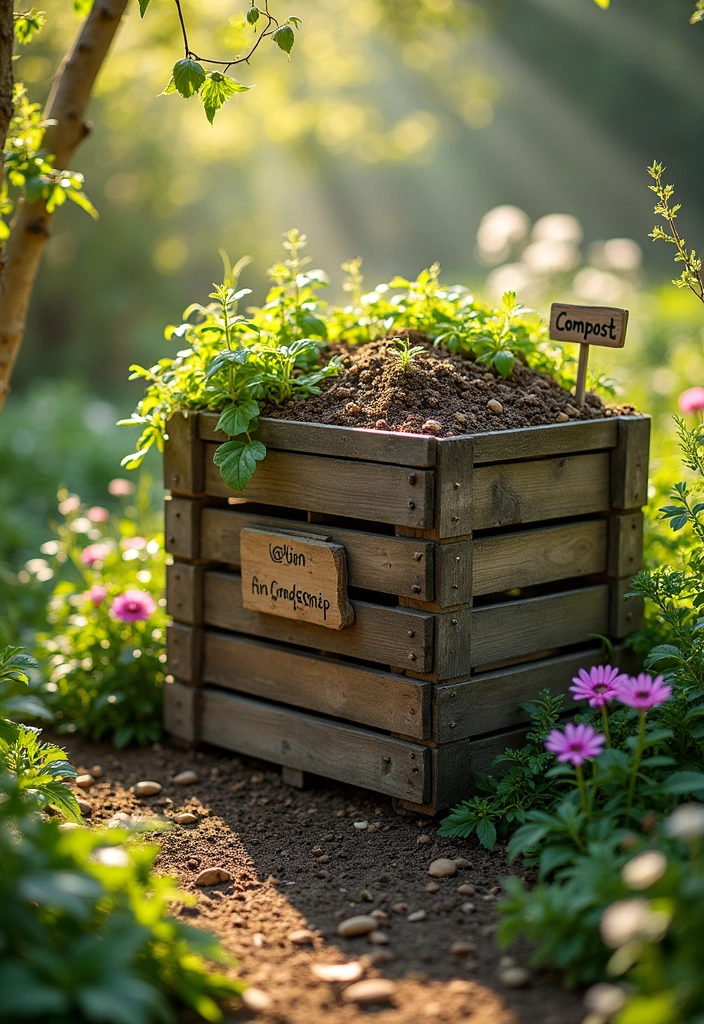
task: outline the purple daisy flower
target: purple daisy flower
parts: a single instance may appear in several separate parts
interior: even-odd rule
[[[654,679],[649,675],[641,673],[636,677],[623,676],[618,680],[616,696],[621,703],[637,709],[645,711],[661,704],[668,700],[672,692],[671,687],[664,684],[664,676],[658,676]]]
[[[126,622],[143,621],[149,619],[156,609],[156,605],[153,599],[148,593],[135,589],[130,589],[114,598],[109,611],[114,618]]]
[[[572,678],[574,685],[570,687],[570,691],[574,696],[576,700],[588,700],[590,707],[603,707],[607,701],[614,699],[617,694],[617,685],[621,676],[620,669],[607,666],[594,666],[588,670],[580,669],[577,677]]]
[[[564,732],[556,729],[551,731],[544,743],[547,750],[556,754],[559,762],[569,762],[577,767],[581,766],[585,760],[592,759],[598,756],[602,751],[605,741],[605,736],[596,732],[590,725],[568,723],[565,727]]]

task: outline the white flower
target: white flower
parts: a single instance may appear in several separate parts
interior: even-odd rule
[[[623,989],[615,985],[604,983],[597,983],[588,989],[585,994],[584,1001],[586,1008],[592,1013],[601,1017],[608,1018],[618,1012],[625,1003],[626,995]]]
[[[643,899],[630,899],[632,900],[617,901],[607,908],[602,916],[600,927],[601,937],[607,946],[617,949],[635,940],[657,940],[663,937],[669,924],[670,916],[662,912],[651,910],[649,903]]]
[[[688,803],[677,807],[668,818],[666,824],[666,831],[668,835],[674,838],[686,840],[695,839],[704,835],[704,804]]]
[[[656,883],[664,874],[667,868],[667,859],[662,852],[653,850],[645,852],[639,855],[625,865],[622,872],[622,878],[625,885],[629,888],[635,890],[644,890]]]

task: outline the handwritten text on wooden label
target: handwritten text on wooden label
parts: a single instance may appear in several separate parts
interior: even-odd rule
[[[249,609],[339,630],[354,623],[354,611],[347,598],[347,567],[344,547],[322,537],[245,528],[241,533],[240,545],[243,605]]]
[[[628,315],[628,310],[617,308],[593,306],[582,306],[559,303],[554,303],[551,308],[550,336],[553,340],[571,342],[616,348],[624,347]]]

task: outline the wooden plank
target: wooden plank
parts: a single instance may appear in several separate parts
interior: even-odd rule
[[[624,347],[629,314],[629,310],[614,307],[574,305],[563,303],[553,303],[551,307],[550,324],[550,336],[552,340],[600,346],[611,348],[620,348]]]
[[[435,640],[435,655],[434,678],[438,680],[453,679],[469,673],[472,663],[473,654],[471,640],[474,620],[471,606],[441,613],[436,615]]]
[[[177,413],[167,422],[167,435],[164,446],[163,464],[165,489],[176,493],[201,494],[203,489],[203,445],[198,436],[198,413]]]
[[[440,609],[463,605],[471,605],[473,597],[473,561],[476,541],[464,539],[435,545],[434,556],[436,569],[435,588],[436,599],[435,606]],[[423,599],[418,594],[418,600]]]
[[[474,530],[490,529],[513,524],[533,522],[605,511],[609,508],[609,454],[599,453],[475,467],[474,474]]]
[[[242,604],[241,578],[234,574],[210,571],[205,573],[204,594],[204,616],[207,625],[274,640],[401,668],[411,667],[423,673],[432,669],[434,618],[432,614],[358,601],[353,602],[356,616],[355,625],[339,633],[311,623],[294,622],[245,609]]]
[[[613,578],[633,577],[641,568],[643,555],[643,512],[638,512],[615,514],[608,517],[608,575]]]
[[[471,534],[473,508],[472,495],[473,443],[471,439],[464,437],[443,439],[438,442],[438,460],[435,498],[436,502],[435,527],[437,537],[441,539],[465,536]]]
[[[637,509],[647,504],[648,490],[648,468],[650,437],[650,418],[642,416],[619,417],[618,426],[618,445],[611,455],[611,504],[614,509],[622,510]]]
[[[429,435],[392,432],[261,417],[255,437],[271,449],[331,456],[423,468],[435,465],[437,439]],[[215,430],[219,413],[200,412],[199,417],[199,435],[201,440],[223,442],[227,436]]]
[[[611,600],[610,619],[610,634],[613,638],[622,639],[639,630],[641,626],[644,607],[644,600],[640,597],[627,598],[626,596],[632,589],[632,579],[621,579],[610,583]]]
[[[237,508],[231,509],[203,509],[201,519],[201,556],[208,561],[224,563],[235,569],[240,568],[240,537],[242,529],[255,528],[287,530],[291,529],[303,533],[324,533],[345,548],[350,586],[401,596],[416,597],[420,600],[431,601],[434,595],[434,545],[427,541],[416,542],[386,535],[347,529],[325,524],[323,531],[319,524],[262,515]]]
[[[431,684],[410,679],[402,675],[370,669],[334,658],[307,654],[271,643],[264,643],[237,635],[206,631],[204,643],[203,681],[263,698],[308,709],[316,712],[420,739],[430,737],[430,712]]]
[[[164,683],[164,728],[169,735],[190,745],[194,745],[200,740],[200,712],[199,689],[173,681]]]
[[[197,559],[199,555],[199,517],[201,502],[196,499],[174,496],[167,496],[164,503],[165,517],[165,545],[166,551],[177,557],[185,559]]]
[[[425,527],[433,525],[434,507],[434,474],[432,470],[417,470],[371,462],[356,461],[272,450],[257,468],[245,492],[235,492],[226,487],[217,468],[212,462],[215,445],[205,444],[205,488],[208,495],[245,497],[249,501],[386,523]]]
[[[204,741],[241,753],[391,795],[421,802],[425,800],[429,783],[429,751],[422,746],[337,721],[226,693],[207,687],[201,691],[203,698],[201,736]]]
[[[474,539],[473,556],[473,588],[475,596],[500,592],[515,588],[523,588],[560,580],[605,572],[607,567],[607,551],[612,551],[607,542],[607,519],[597,519]]]
[[[616,448],[618,429],[618,417],[606,418],[488,432],[474,436],[474,465],[498,462],[539,458]]]
[[[166,578],[167,606],[167,611],[170,616],[177,621],[192,625],[198,625],[202,623],[203,605],[203,567],[187,562],[176,561],[167,567]]]
[[[166,646],[167,654],[167,671],[185,684],[201,685],[202,673],[203,629],[177,623],[172,623],[167,628]]]
[[[597,635],[607,635],[609,631],[609,587],[605,583],[570,591],[489,605],[473,610],[471,630],[471,663],[474,668],[538,652],[585,642]]]

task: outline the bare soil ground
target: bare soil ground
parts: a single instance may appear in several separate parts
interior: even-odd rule
[[[584,1017],[581,995],[560,990],[556,977],[532,972],[527,986],[509,989],[500,980],[507,963],[496,946],[497,888],[507,873],[504,850],[487,853],[473,840],[447,840],[437,837],[435,823],[397,816],[387,798],[322,780],[303,792],[284,785],[275,767],[217,751],[191,753],[167,746],[118,752],[109,747],[68,739],[71,761],[82,771],[101,764],[104,775],[82,796],[92,804],[92,823],[105,824],[117,813],[171,819],[177,812],[193,811],[198,822],[158,832],[158,870],[178,876],[183,888],[197,894],[197,905],[174,910],[195,925],[212,930],[238,962],[238,975],[270,996],[270,1007],[258,1015],[259,1021],[303,1024],[325,1020],[349,1024],[372,1018],[380,1024],[434,1024],[579,1024]],[[344,985],[318,980],[313,965],[342,963],[359,961],[365,978],[382,977],[396,982],[390,1001],[369,1008],[343,1002]],[[366,936],[344,939],[336,932],[341,920],[378,910],[389,916],[378,922],[389,944],[373,945]],[[427,867],[439,856],[467,861],[452,878],[431,879]],[[209,887],[195,886],[196,875],[206,867],[224,867],[234,880]],[[159,796],[137,799],[129,789],[141,780],[159,781],[163,788]],[[173,784],[175,774],[194,768],[199,781],[186,787]],[[460,939],[475,944],[475,955],[454,955],[449,948]],[[227,1020],[246,1021],[255,1015],[245,1008],[233,1008]],[[516,967],[529,964],[526,948],[510,951]],[[302,946],[290,937],[301,928],[313,933]],[[407,914],[425,910],[425,919],[412,923]],[[476,894],[458,893],[459,885],[473,885]]]

